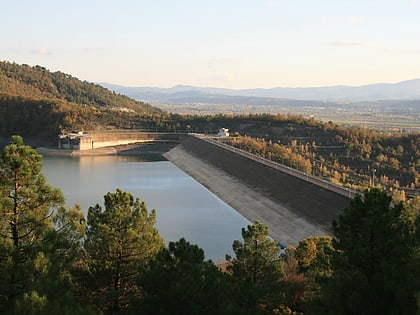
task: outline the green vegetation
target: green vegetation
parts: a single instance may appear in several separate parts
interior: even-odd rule
[[[416,214],[402,203],[392,204],[392,199],[377,189],[372,189],[362,197],[358,195],[344,211],[340,216],[337,222],[333,222],[333,230],[335,238],[333,244],[335,251],[332,261],[332,266],[334,274],[325,293],[326,299],[335,303],[331,305],[330,312],[334,313],[373,314],[413,314],[417,308],[415,297],[419,289],[419,278],[418,271],[420,266],[418,258],[419,240],[416,236],[415,221],[419,219],[418,210]]]
[[[228,277],[217,268],[212,261],[204,261],[204,251],[196,245],[191,244],[183,238],[176,242],[170,242],[167,248],[161,250],[142,271],[138,280],[138,286],[142,288],[143,294],[136,296],[130,309],[132,314],[221,314],[227,314],[231,306]]]
[[[21,96],[22,98],[39,100],[44,99],[59,100],[63,100],[69,103],[87,106],[103,107],[123,111],[124,109],[127,111],[143,112],[158,111],[147,104],[133,100],[125,96],[113,93],[99,85],[80,80],[62,72],[51,72],[40,66],[31,67],[27,65],[18,65],[14,63],[4,62],[0,62],[0,93],[12,96]]]
[[[280,250],[275,241],[269,239],[268,228],[257,221],[251,226],[242,229],[243,242],[235,240],[233,244],[233,249],[236,257],[232,260],[228,270],[231,274],[234,291],[237,292],[235,299],[236,307],[241,310],[241,314],[273,314],[284,301],[282,291],[282,263],[280,255]]]
[[[140,122],[142,117],[161,112],[162,111],[149,105],[112,92],[96,84],[81,81],[67,74],[59,72],[51,72],[40,66],[19,65],[7,62],[0,62],[0,131],[2,135],[20,134],[29,138],[35,137],[55,141],[57,135],[63,130],[71,131],[75,130],[121,128],[145,128]]]
[[[59,190],[50,186],[41,172],[41,156],[32,148],[24,145],[22,138],[18,136],[14,136],[10,145],[5,148],[1,155],[0,164],[0,261],[1,268],[0,303],[0,312],[5,313],[28,314],[62,313],[69,314],[78,313],[81,309],[75,301],[75,292],[71,290],[72,282],[71,270],[74,259],[78,254],[78,244],[83,234],[84,229],[83,216],[78,209],[65,210],[63,206],[64,198]]]
[[[161,238],[155,228],[156,211],[149,213],[145,204],[138,199],[134,200],[133,196],[118,189],[115,193],[107,193],[104,197],[105,210],[98,205],[88,208],[87,223],[88,228],[84,242],[84,247],[86,254],[84,262],[86,266],[83,285],[86,285],[85,292],[89,304],[94,305],[96,309],[102,310],[106,313],[117,313],[126,310],[131,299],[140,293],[140,288],[135,284],[139,269],[164,246]]]
[[[354,198],[333,225],[334,237],[318,236],[302,240],[296,248],[290,246],[283,252],[270,237],[266,226],[257,221],[242,230],[242,239],[233,241],[234,257],[229,257],[224,269],[219,268],[211,261],[205,261],[203,250],[183,239],[170,243],[166,249],[155,227],[156,212],[149,212],[145,204],[128,193],[120,190],[105,195],[104,209],[98,205],[89,208],[86,222],[79,208],[66,209],[63,205],[63,196],[59,190],[50,186],[41,172],[41,157],[18,136],[13,136],[11,144],[5,147],[0,157],[0,312],[14,314],[285,314],[418,314],[420,310],[420,211],[417,203],[392,202],[392,198],[377,188],[373,188]]]

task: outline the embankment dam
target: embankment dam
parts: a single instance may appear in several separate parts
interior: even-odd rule
[[[323,235],[331,235],[331,225],[333,220],[338,218],[339,213],[348,206],[350,199],[354,194],[347,194],[339,193],[321,185],[312,183],[302,178],[264,164],[257,160],[231,151],[200,138],[185,134],[129,133],[88,133],[79,137],[80,142],[74,141],[71,145],[73,150],[83,143],[79,150],[110,146],[132,143],[153,142],[164,142],[168,141],[180,143],[177,147],[168,152],[164,156],[215,194],[252,222],[258,220],[268,226],[272,237],[287,245],[295,245],[305,237]],[[182,150],[183,155],[175,154],[175,150]]]
[[[309,182],[303,179],[263,164],[258,161],[225,149],[221,147],[195,137],[188,136],[180,139],[181,148],[207,165],[210,165],[221,172],[216,176],[230,178],[229,180],[212,186],[212,180],[206,181],[207,174],[200,174],[200,169],[192,171],[186,163],[178,163],[179,167],[206,186],[214,193],[251,221],[259,220],[268,226],[272,237],[287,245],[295,245],[305,237],[323,235],[331,235],[331,225],[333,220],[338,218],[341,211],[348,206],[352,194],[347,196]]]

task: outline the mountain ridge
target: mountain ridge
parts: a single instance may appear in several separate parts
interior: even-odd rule
[[[318,87],[285,87],[245,89],[234,89],[207,87],[202,87],[187,85],[176,85],[170,88],[146,87],[130,87],[102,82],[98,84],[138,100],[154,102],[178,102],[180,98],[188,102],[188,98],[200,96],[206,98],[213,96],[256,97],[261,98],[284,99],[304,101],[347,102],[395,100],[411,100],[420,99],[420,78],[417,79],[407,80],[395,83],[377,83],[359,86],[350,86],[342,85]]]

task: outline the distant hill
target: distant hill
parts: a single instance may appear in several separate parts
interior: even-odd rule
[[[100,85],[80,80],[68,74],[63,73],[59,71],[55,72],[51,72],[42,66],[38,66],[19,65],[14,63],[4,62],[0,62],[0,94],[12,96],[18,96],[30,99],[54,99],[63,100],[81,105],[90,105],[111,108],[127,108],[139,112],[149,112],[154,109],[148,104],[131,99],[126,96],[117,94],[108,90]]]
[[[212,103],[216,101],[226,102],[222,104],[232,104],[245,101],[264,105],[276,102],[288,102],[289,104],[294,100],[304,101],[333,102],[347,102],[397,100],[411,100],[420,99],[420,79],[416,79],[392,84],[374,84],[354,87],[350,86],[339,86],[304,88],[285,88],[281,87],[268,89],[246,89],[240,90],[179,85],[169,88],[131,87],[126,87],[105,83],[101,83],[101,85],[117,92],[131,97],[135,99],[150,102],[172,103],[191,102]]]
[[[149,104],[131,99],[126,96],[113,92],[97,84],[82,81],[68,74],[60,72],[52,72],[41,66],[20,65],[8,62],[0,62],[0,130],[1,136],[8,136],[12,134],[20,134],[26,137],[53,139],[62,130],[110,129],[115,128],[140,128],[140,116],[163,112],[159,109],[154,107]]]

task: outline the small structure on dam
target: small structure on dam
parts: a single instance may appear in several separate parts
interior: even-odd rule
[[[93,136],[86,134],[85,135],[82,131],[77,133],[70,133],[59,135],[58,146],[59,149],[78,150],[94,149],[94,145]]]
[[[218,132],[217,136],[222,137],[229,137],[229,129],[225,128],[220,128]]]

